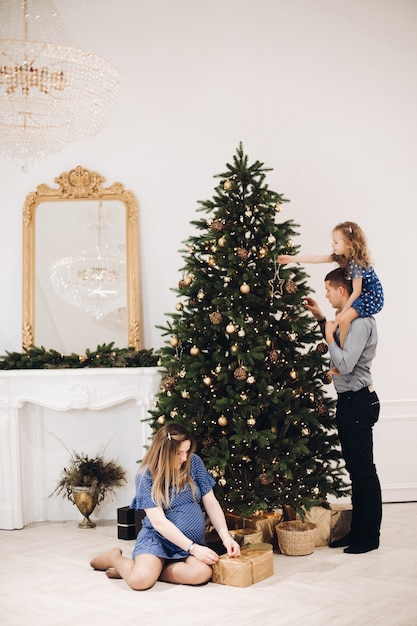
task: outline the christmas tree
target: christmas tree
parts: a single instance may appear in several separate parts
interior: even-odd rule
[[[241,144],[226,172],[217,175],[220,181],[211,200],[200,201],[198,210],[208,216],[192,222],[197,233],[190,236],[181,252],[184,264],[177,292],[176,312],[167,314],[168,322],[161,329],[168,338],[161,350],[161,361],[164,372],[160,391],[149,421],[155,430],[167,421],[180,422],[193,431],[198,441],[198,451],[209,470],[217,480],[216,495],[228,510],[236,510],[242,515],[282,507],[300,512],[325,502],[328,494],[339,496],[345,492],[340,453],[332,415],[333,402],[324,387],[329,381],[326,347],[316,323],[304,306],[304,300],[311,292],[307,285],[307,275],[301,267],[280,266],[277,260],[278,253],[295,253],[298,249],[293,239],[298,233],[292,220],[278,221],[286,198],[269,189],[265,181],[268,170],[259,160],[250,165]]]

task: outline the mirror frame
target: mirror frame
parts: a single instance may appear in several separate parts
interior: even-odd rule
[[[96,172],[79,165],[73,169],[53,179],[59,188],[52,188],[45,184],[40,184],[35,191],[27,194],[23,210],[23,279],[22,286],[23,290],[22,307],[22,346],[27,349],[35,345],[35,240],[36,208],[41,204],[47,202],[61,202],[83,200],[118,200],[123,203],[126,209],[126,268],[127,290],[127,339],[128,347],[132,347],[136,350],[142,349],[141,321],[140,316],[141,304],[139,258],[138,205],[133,192],[124,188],[119,181],[108,187],[102,187],[106,179]]]

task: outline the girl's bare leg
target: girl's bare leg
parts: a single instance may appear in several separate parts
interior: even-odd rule
[[[358,318],[359,316],[358,312],[352,306],[348,310],[341,315],[338,321],[340,330],[340,345],[343,350],[343,348],[346,337],[348,331],[350,326],[354,319]]]
[[[159,579],[164,582],[179,584],[196,585],[204,584],[210,580],[212,576],[212,567],[191,556],[184,561],[166,562]]]
[[[134,560],[122,556],[122,551],[118,548],[114,548],[93,558],[89,564],[95,569],[105,571],[109,578],[123,578],[132,589],[139,590],[148,589],[154,585],[158,579],[164,566],[164,560],[153,555],[145,554],[137,556]]]

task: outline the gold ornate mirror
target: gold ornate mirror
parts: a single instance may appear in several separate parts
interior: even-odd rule
[[[113,342],[117,348],[130,347],[141,349],[138,223],[138,207],[134,194],[117,181],[109,187],[102,187],[105,179],[96,172],[78,166],[54,179],[59,188],[52,188],[43,183],[26,197],[23,214],[23,347],[28,348],[34,345],[55,349],[65,354],[82,352],[87,348],[94,349],[99,345]]]

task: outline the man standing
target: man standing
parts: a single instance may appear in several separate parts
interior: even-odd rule
[[[325,319],[316,301],[307,297],[306,306],[317,319],[329,348],[331,365],[337,373],[332,379],[337,392],[336,419],[343,457],[351,479],[352,495],[352,519],[350,531],[346,536],[329,544],[331,548],[345,547],[344,552],[351,554],[365,553],[378,548],[382,515],[382,505],[380,484],[373,458],[373,427],[379,416],[380,406],[378,397],[372,385],[371,366],[376,350],[378,337],[375,319],[371,317],[358,317],[351,324],[342,350],[338,341],[339,332],[336,323]],[[336,312],[340,311],[346,303],[352,290],[351,283],[345,278],[344,269],[337,268],[325,276],[326,297]]]

